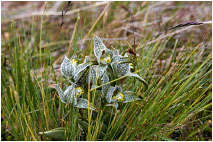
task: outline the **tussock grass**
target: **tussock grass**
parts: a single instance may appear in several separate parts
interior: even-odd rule
[[[178,29],[162,36],[163,38],[158,36],[159,33],[179,23],[189,20],[188,13],[194,14],[195,11],[187,11],[187,7],[197,8],[195,15],[199,15],[198,20],[203,21],[211,21],[211,15],[202,9],[211,8],[208,2],[198,2],[194,3],[179,2],[175,5],[174,2],[126,2],[122,3],[118,2],[104,3],[99,4],[89,3],[91,7],[86,3],[73,3],[73,6],[79,14],[74,15],[74,8],[65,19],[65,24],[59,31],[61,19],[57,17],[54,19],[44,13],[55,3],[47,2],[46,9],[40,17],[33,15],[32,19],[11,20],[3,19],[2,26],[1,69],[1,96],[2,140],[52,140],[38,133],[61,127],[66,129],[65,133],[59,134],[65,140],[211,140],[212,96],[212,49],[211,24],[200,25],[180,31],[182,29]],[[148,82],[149,86],[145,91],[142,83],[131,78],[126,79],[123,88],[132,91],[143,99],[140,101],[119,105],[119,111],[110,113],[107,107],[99,107],[102,105],[97,103],[98,109],[93,112],[76,108],[71,105],[66,105],[61,102],[56,91],[48,86],[54,83],[66,82],[59,72],[59,66],[65,53],[70,56],[75,52],[78,56],[82,61],[84,56],[90,54],[92,59],[93,46],[92,41],[87,39],[93,37],[94,33],[101,37],[108,39],[116,39],[105,41],[106,46],[118,49],[122,52],[129,48],[126,39],[132,45],[133,38],[131,33],[131,24],[129,16],[127,12],[121,8],[121,5],[132,8],[134,20],[136,44],[137,48],[137,64],[136,69],[140,71],[137,73]],[[96,88],[92,95],[99,99],[100,92]],[[88,120],[80,121],[81,114],[87,115]],[[175,20],[182,12],[185,17]],[[109,116],[107,125],[102,121]],[[60,85],[65,89],[68,82]],[[78,124],[83,123],[87,131]],[[163,17],[157,17],[156,12],[157,11]],[[128,37],[120,40],[116,40],[120,37]],[[162,18],[168,16],[167,20]],[[20,17],[18,14],[13,17]],[[125,80],[117,79],[121,82]],[[87,10],[90,8],[94,10]]]

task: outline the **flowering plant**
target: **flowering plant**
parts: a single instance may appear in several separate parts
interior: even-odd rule
[[[120,77],[134,77],[140,80],[144,85],[146,89],[148,85],[145,80],[137,74],[131,72],[131,68],[133,68],[133,63],[129,59],[127,53],[123,56],[119,54],[118,50],[111,50],[105,47],[105,46],[99,37],[95,36],[93,40],[94,44],[94,54],[97,60],[96,62],[91,62],[90,57],[86,56],[83,62],[79,65],[75,55],[72,56],[71,60],[65,56],[62,63],[60,67],[60,73],[72,84],[63,92],[59,85],[55,85],[55,87],[58,92],[60,98],[63,103],[71,103],[74,107],[83,108],[89,108],[94,111],[95,107],[91,105],[93,103],[88,103],[88,99],[81,97],[85,94],[87,94],[88,89],[88,84],[91,84],[93,89],[97,88],[97,86],[101,86],[101,90],[102,94],[106,100],[107,103],[106,106],[114,106],[117,111],[118,103],[126,103],[134,101],[140,100],[138,97],[134,96],[132,92],[128,91],[124,91],[119,85],[112,85],[111,80],[116,79]]]
[[[148,86],[145,80],[135,73],[132,73],[132,69],[134,68],[134,62],[125,54],[124,56],[120,55],[118,50],[111,50],[105,47],[105,46],[99,37],[95,36],[93,40],[94,44],[94,54],[97,60],[92,61],[90,57],[86,55],[83,62],[79,64],[79,62],[74,54],[70,60],[66,55],[61,63],[60,70],[61,74],[69,81],[70,85],[64,91],[60,88],[58,84],[53,86],[57,91],[59,95],[60,100],[64,103],[71,104],[75,107],[93,110],[93,115],[97,117],[98,107],[94,105],[97,99],[92,99],[94,100],[94,104],[88,101],[88,97],[92,97],[94,95],[88,96],[85,94],[89,94],[95,90],[100,90],[101,94],[101,108],[103,103],[105,107],[106,106],[113,106],[118,114],[119,111],[117,111],[119,103],[127,103],[140,100],[137,96],[133,95],[133,92],[122,89],[121,85],[118,81],[127,77],[134,77],[140,80],[144,85],[146,90]],[[44,132],[40,132],[40,134],[44,134],[45,136],[50,137],[57,140],[64,140],[66,132],[72,131],[68,128],[60,127],[62,128],[57,128]],[[78,123],[83,130],[87,131],[90,125],[93,125],[95,128],[95,121],[98,119],[94,117],[90,124],[88,120],[88,112],[84,113],[80,113],[80,116],[76,119],[78,119]],[[113,109],[108,108],[111,110],[106,112],[102,121],[103,123],[102,127],[100,131],[100,137],[104,137],[107,131],[107,127],[112,117],[116,117],[116,115],[112,114]],[[120,133],[125,126],[121,126],[119,131]],[[82,109],[78,111],[83,111]]]

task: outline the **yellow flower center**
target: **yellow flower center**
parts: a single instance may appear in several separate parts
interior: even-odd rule
[[[70,60],[72,61],[72,64],[76,64],[78,61],[75,59]]]
[[[117,95],[112,97],[112,99],[115,99],[119,101],[119,102],[123,102],[124,101],[124,97],[123,93],[119,92],[118,91]]]
[[[109,53],[108,56],[104,58],[100,58],[100,61],[105,61],[106,63],[110,63],[111,62],[111,58]]]
[[[111,61],[111,59],[110,54],[109,56],[105,58],[105,61],[106,63],[110,63]]]
[[[129,64],[131,69],[133,69],[133,65],[134,67],[133,63],[131,63]]]
[[[76,87],[75,89],[76,93],[76,97],[84,93],[84,89],[81,87]]]

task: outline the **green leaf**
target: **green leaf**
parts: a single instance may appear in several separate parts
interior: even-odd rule
[[[88,130],[88,126],[89,126],[87,121],[82,120],[84,119],[78,118],[78,121],[80,125],[82,128],[83,129],[87,131]]]
[[[89,125],[87,120],[83,120],[82,118],[78,118],[78,122],[79,124],[82,128],[83,129],[86,131],[88,131],[88,127]],[[105,135],[106,130],[107,132],[107,126],[103,124],[102,129],[101,127],[100,137],[102,137],[102,139]],[[95,126],[95,122],[93,121],[91,121],[92,126]]]
[[[157,136],[160,138],[166,141],[176,141],[176,140],[166,137],[162,136]]]
[[[116,102],[113,103],[109,104],[106,104],[106,106],[111,106],[115,107],[116,111],[118,107],[118,103]]]
[[[57,128],[47,131],[43,132],[39,132],[40,135],[46,135],[44,136],[49,137],[55,140],[65,140],[65,135],[67,130],[68,131],[66,128],[60,127],[62,128]]]

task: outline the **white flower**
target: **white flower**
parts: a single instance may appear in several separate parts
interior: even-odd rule
[[[88,100],[83,98],[81,98],[79,97],[85,93],[85,92],[83,88],[79,86],[72,85],[67,88],[63,93],[62,89],[61,89],[58,84],[52,86],[58,91],[58,92],[60,99],[63,103],[69,103],[73,105],[74,105],[74,107],[82,108],[86,108],[87,110],[88,106]],[[93,108],[91,104],[89,109],[94,110],[94,106]]]

